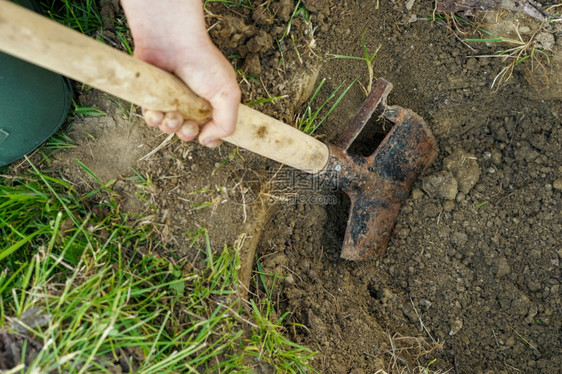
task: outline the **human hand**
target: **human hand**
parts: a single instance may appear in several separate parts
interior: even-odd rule
[[[173,73],[185,82],[195,93],[209,101],[213,109],[213,119],[201,126],[192,120],[184,120],[181,114],[177,112],[164,113],[151,110],[143,110],[143,117],[149,126],[158,127],[164,132],[170,134],[175,133],[180,140],[189,141],[198,138],[200,143],[211,148],[219,146],[222,142],[221,138],[231,135],[234,131],[241,94],[233,68],[228,61],[210,40],[205,25],[201,0],[162,0],[154,1],[122,0],[122,2],[135,43],[135,57]]]

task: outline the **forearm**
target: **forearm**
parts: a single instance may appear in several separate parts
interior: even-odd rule
[[[157,45],[159,50],[178,51],[186,51],[186,45],[192,51],[211,43],[206,30],[203,11],[203,4],[201,0],[121,0],[135,44],[135,54],[149,55],[159,52],[154,50]],[[189,56],[177,56],[184,59]]]

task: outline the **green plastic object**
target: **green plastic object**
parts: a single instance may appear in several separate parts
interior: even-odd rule
[[[72,90],[67,79],[59,75],[6,54],[0,52],[0,167],[5,166],[19,159],[33,151],[52,135],[63,123],[67,115],[72,99]],[[34,10],[33,4],[22,1],[16,1]]]

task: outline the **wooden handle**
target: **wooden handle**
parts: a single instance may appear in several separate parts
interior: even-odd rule
[[[117,50],[6,0],[0,0],[0,50],[14,56],[71,78],[148,109],[163,111],[179,111],[184,117],[202,123],[211,118],[212,110],[208,102],[198,96],[176,77],[169,73]],[[326,145],[292,127],[244,105],[240,105],[235,133],[223,140],[284,164],[312,173],[322,170],[327,162],[329,152]]]

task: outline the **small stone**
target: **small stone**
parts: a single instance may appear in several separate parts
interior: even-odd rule
[[[496,274],[498,278],[500,278],[510,273],[510,267],[505,257],[499,257],[497,261],[497,272]]]
[[[438,216],[441,211],[441,210],[436,204],[432,203],[428,203],[424,205],[423,211],[426,217],[434,218]]]
[[[399,230],[398,237],[401,239],[406,239],[408,236],[410,232],[410,229],[408,228],[403,228]]]
[[[463,232],[456,232],[452,234],[452,239],[451,239],[453,243],[459,246],[462,246],[467,242],[468,238],[467,234]]]
[[[509,347],[510,347],[514,346],[515,342],[515,340],[513,336],[511,336],[506,340],[505,345]]]
[[[536,292],[540,290],[541,289],[541,285],[539,282],[535,282],[535,281],[530,280],[527,282],[527,286],[531,292]]]
[[[452,200],[456,197],[458,190],[458,184],[452,173],[448,171],[442,171],[428,176],[423,179],[423,189],[429,196],[441,199]]]
[[[501,152],[495,149],[493,149],[491,153],[492,155],[492,162],[496,165],[500,165],[502,162],[502,157]]]
[[[444,202],[443,207],[444,211],[446,212],[450,212],[455,209],[455,204],[453,200],[448,200]]]
[[[525,295],[523,294],[519,294],[519,296],[514,299],[512,305],[513,311],[519,315],[523,316],[527,315],[530,307],[531,306],[529,298]]]
[[[555,180],[552,185],[556,190],[562,190],[562,178],[559,178]]]
[[[538,309],[536,305],[531,305],[528,311],[527,317],[532,319],[533,318],[538,314]]]
[[[414,200],[418,200],[422,198],[424,194],[420,189],[417,188],[412,191],[412,197]]]
[[[476,185],[480,177],[481,171],[474,155],[468,153],[458,148],[453,154],[445,158],[443,162],[444,168],[452,173],[458,183],[459,190],[466,194]]]
[[[462,328],[463,327],[463,323],[462,320],[456,320],[451,324],[451,328],[449,334],[451,336],[452,336],[459,332]]]
[[[290,274],[286,276],[283,281],[284,281],[285,284],[290,285],[294,284],[295,280],[294,281],[294,276],[291,274]]]

